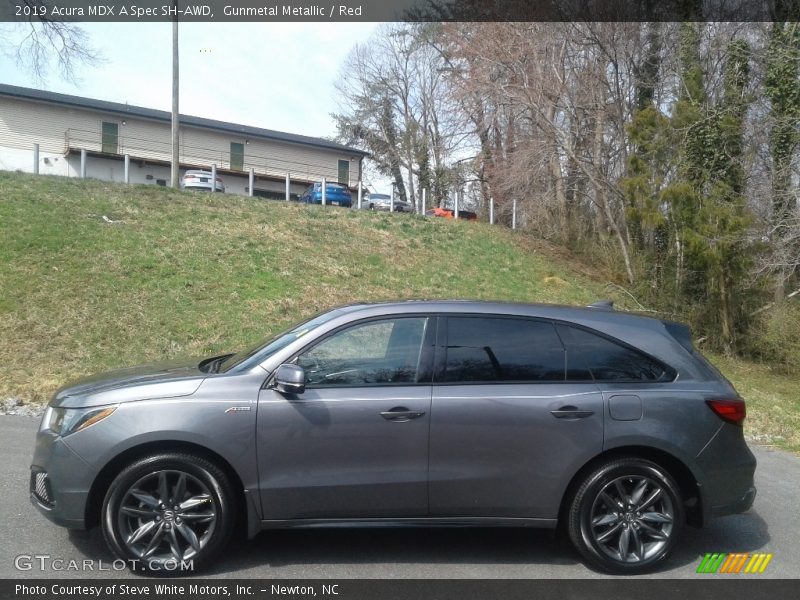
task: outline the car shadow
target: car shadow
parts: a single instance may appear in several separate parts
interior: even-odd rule
[[[208,574],[220,574],[248,568],[330,564],[364,565],[371,564],[443,564],[536,564],[571,565],[580,561],[566,537],[547,530],[518,528],[436,528],[353,528],[274,530],[262,532],[255,539],[238,544]]]
[[[671,561],[677,564],[694,563],[699,564],[699,559],[707,553],[754,552],[764,547],[770,540],[769,529],[767,524],[756,511],[752,510],[746,513],[714,519],[709,527],[701,529],[686,527],[679,542],[672,555]]]
[[[567,566],[583,564],[564,532],[539,529],[517,528],[330,528],[326,529],[288,529],[264,531],[251,540],[235,539],[214,566],[197,576],[210,576],[232,574],[250,569],[310,565],[429,564],[466,564],[531,565],[530,577],[537,577],[536,566]],[[716,519],[709,528],[699,529],[686,527],[678,544],[669,559],[655,574],[663,576],[675,569],[695,568],[706,552],[754,552],[765,546],[770,540],[767,524],[754,510],[745,514]],[[70,540],[82,555],[110,563],[115,559],[106,547],[100,531],[96,529],[89,532],[69,532]],[[595,571],[587,569],[585,575],[596,577]],[[582,576],[569,571],[561,576]]]

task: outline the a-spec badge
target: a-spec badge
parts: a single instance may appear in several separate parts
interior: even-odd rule
[[[250,411],[252,407],[248,406],[232,406],[225,410],[225,413],[233,413],[237,412]]]

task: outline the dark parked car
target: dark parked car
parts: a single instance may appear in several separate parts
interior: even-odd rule
[[[326,185],[326,204],[334,206],[351,207],[352,203],[352,195],[347,186],[337,183],[332,183],[328,182]],[[298,201],[302,203],[317,204],[322,204],[322,187],[321,183],[314,183],[308,187],[306,191],[298,197]]]
[[[265,528],[343,525],[473,525],[554,527],[562,521],[579,553],[594,567],[618,573],[637,573],[658,567],[677,542],[684,524],[703,526],[713,517],[745,511],[753,504],[755,460],[743,438],[744,403],[730,383],[693,348],[687,326],[594,306],[586,308],[455,301],[347,305],[320,315],[272,339],[240,353],[185,363],[127,369],[90,377],[59,390],[51,400],[38,433],[30,480],[30,499],[46,517],[65,527],[84,528],[99,524],[111,549],[134,567],[156,571],[209,565],[223,548],[241,518],[250,537]]]

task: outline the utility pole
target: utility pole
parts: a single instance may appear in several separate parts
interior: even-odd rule
[[[176,189],[179,185],[179,55],[178,32],[178,17],[177,12],[178,4],[177,0],[175,0],[174,5],[175,12],[173,17],[172,30],[172,113],[171,123],[172,143],[171,178],[171,186]]]

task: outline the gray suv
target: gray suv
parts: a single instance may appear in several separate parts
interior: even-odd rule
[[[32,503],[53,522],[73,529],[100,525],[111,550],[135,568],[155,572],[203,568],[215,559],[240,521],[251,538],[262,529],[337,525],[504,526],[565,527],[574,545],[592,567],[628,575],[656,568],[673,548],[684,525],[703,526],[713,517],[745,511],[753,504],[755,459],[743,439],[744,402],[726,379],[693,349],[687,326],[616,311],[603,304],[585,308],[457,301],[351,305],[327,312],[244,352],[187,363],[127,369],[87,378],[58,391],[51,401],[38,432],[29,485]]]

